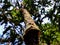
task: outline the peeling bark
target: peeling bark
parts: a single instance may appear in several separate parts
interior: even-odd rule
[[[34,21],[31,17],[29,12],[25,9],[21,9],[22,12],[24,17],[24,21],[26,25],[26,28],[24,32],[24,40],[26,44],[27,45],[40,45],[39,41],[40,43],[40,30],[37,25],[36,25]]]

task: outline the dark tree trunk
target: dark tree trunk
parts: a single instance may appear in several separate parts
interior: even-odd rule
[[[50,40],[47,40],[47,45],[50,45]]]

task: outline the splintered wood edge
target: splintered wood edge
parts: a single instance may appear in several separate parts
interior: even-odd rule
[[[37,27],[32,26],[28,26],[25,30],[23,36],[25,35],[30,31],[34,30],[40,32],[40,29]]]

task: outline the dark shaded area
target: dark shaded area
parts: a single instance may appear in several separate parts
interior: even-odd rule
[[[24,40],[26,44],[27,45],[37,45],[39,42],[39,38],[38,40],[40,33],[38,30],[32,29],[31,30],[27,32],[24,36]]]

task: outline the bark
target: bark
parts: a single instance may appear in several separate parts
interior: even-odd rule
[[[10,39],[1,39],[0,37],[0,43],[10,42]]]
[[[40,30],[37,25],[36,25],[34,21],[31,17],[29,12],[25,9],[21,9],[22,12],[24,17],[24,21],[26,25],[26,28],[24,32],[24,40],[26,45],[40,45],[40,42],[39,44],[40,40]]]

